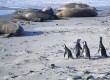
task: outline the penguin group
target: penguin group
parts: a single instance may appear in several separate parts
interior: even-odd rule
[[[86,41],[83,42],[83,47],[81,47],[80,43],[81,39],[77,39],[75,47],[74,46],[73,51],[75,54],[76,58],[83,57],[86,59],[91,59],[90,50],[89,49]],[[102,37],[100,37],[99,45],[98,54],[100,52],[102,57],[103,57],[107,58],[108,56],[106,52],[106,50],[104,46],[102,41]],[[70,49],[65,45],[64,46],[65,51],[64,54],[64,58],[67,53],[68,59],[71,58],[73,59],[74,58]]]

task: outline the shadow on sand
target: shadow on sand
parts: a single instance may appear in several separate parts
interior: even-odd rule
[[[3,38],[5,38],[16,37],[20,37],[33,36],[38,36],[44,34],[44,32],[40,31],[34,32],[36,31],[25,31],[21,34],[19,35],[9,36],[11,37],[6,37],[6,34],[0,34],[0,37]]]
[[[27,36],[36,36],[37,35],[38,36],[44,34],[44,32],[40,31],[35,32],[33,31],[25,31],[22,36],[24,37]]]
[[[96,56],[91,59],[93,60],[97,60],[102,59],[106,59],[110,58],[110,56],[106,57],[98,56]]]

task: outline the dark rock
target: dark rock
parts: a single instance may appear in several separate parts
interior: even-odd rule
[[[55,64],[51,64],[51,68],[54,69],[55,68]]]

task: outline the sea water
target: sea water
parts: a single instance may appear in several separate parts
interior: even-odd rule
[[[0,15],[6,15],[11,14],[15,12],[15,10],[0,10]]]
[[[55,7],[59,4],[74,3],[84,3],[95,7],[104,6],[110,6],[110,0],[0,0],[0,6],[7,7],[12,7],[27,8],[39,8],[47,6]]]

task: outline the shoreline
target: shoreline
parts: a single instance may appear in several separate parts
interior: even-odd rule
[[[0,10],[4,9],[2,10],[6,9],[10,10],[21,9],[26,9],[30,8],[35,9],[41,9],[47,6],[41,7],[43,6],[41,6],[34,8],[36,7],[26,7],[28,8],[24,7],[26,8],[16,7],[10,7],[0,6]],[[110,9],[110,6],[92,6],[95,7],[98,9]],[[54,9],[64,4],[58,4],[56,7],[52,7]],[[52,6],[48,6],[50,7]]]
[[[109,9],[110,11],[110,6],[106,7],[108,6],[104,7],[99,7],[97,8],[98,16],[96,17],[101,17],[110,16],[110,12]],[[0,7],[0,10],[17,10],[22,8],[12,8],[4,7]],[[6,14],[8,15],[0,15],[0,19],[4,19],[4,21],[7,16],[9,20],[11,18],[11,14]],[[74,17],[73,16],[73,18],[74,18]]]

